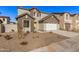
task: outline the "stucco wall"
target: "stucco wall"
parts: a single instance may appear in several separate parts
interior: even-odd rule
[[[10,22],[9,18],[4,18],[0,18],[0,19],[3,23],[4,24],[8,24]],[[6,20],[4,21],[3,19],[4,19]]]
[[[26,15],[17,19],[17,23],[18,29],[17,29],[20,33],[20,31],[24,32],[28,31],[32,32],[30,31],[34,31],[34,27],[33,22],[34,19],[29,16]],[[29,20],[29,27],[24,27],[24,20]]]
[[[71,17],[69,13],[65,13],[64,15],[64,19],[65,23],[72,23]],[[65,15],[68,15],[68,19],[66,19],[67,16]]]
[[[5,26],[5,32],[12,32],[13,29],[15,33],[17,30],[17,24],[7,24],[3,26]]]
[[[40,31],[44,31],[44,23],[40,23],[39,25],[39,29]]]
[[[59,29],[64,30],[65,30],[64,18],[64,14],[60,15],[62,14],[54,14],[59,20],[59,27],[60,25]]]
[[[33,11],[32,9],[32,15],[35,11],[35,15],[32,16],[37,20],[40,20],[49,14],[45,13],[44,13],[37,11],[39,10],[34,9]],[[37,14],[41,14],[41,16],[37,16]]]

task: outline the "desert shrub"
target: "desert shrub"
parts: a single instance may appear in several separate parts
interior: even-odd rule
[[[27,31],[26,31],[27,34],[31,32]]]
[[[24,41],[20,43],[20,45],[24,45],[28,44],[28,42],[24,42]]]
[[[13,38],[9,35],[7,35],[3,37],[8,40],[12,39]]]
[[[0,33],[0,38],[2,36]]]
[[[39,38],[39,36],[36,36],[36,38]]]
[[[48,32],[51,34],[52,34],[52,32]]]
[[[10,30],[13,32],[14,32],[14,29]]]

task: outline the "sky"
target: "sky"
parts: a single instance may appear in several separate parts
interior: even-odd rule
[[[38,9],[43,12],[52,13],[54,13],[57,12],[55,13],[60,12],[58,13],[63,12],[68,12],[72,14],[79,14],[79,6],[22,6],[22,8],[33,8],[33,7]],[[0,6],[0,16],[8,16],[12,19],[10,20],[14,22],[17,20],[15,19],[18,13],[17,12],[17,7],[15,6]]]

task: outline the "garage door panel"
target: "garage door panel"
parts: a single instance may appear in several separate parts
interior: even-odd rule
[[[58,24],[44,24],[44,30],[47,31],[57,30],[58,28]]]

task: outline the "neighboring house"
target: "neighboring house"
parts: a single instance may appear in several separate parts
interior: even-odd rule
[[[1,20],[3,24],[9,24],[10,22],[10,17],[6,16],[0,16],[0,20]]]
[[[24,31],[33,31],[31,30],[35,31],[46,31],[47,32],[55,30],[60,30],[73,31],[78,31],[79,29],[79,15],[77,14],[71,14],[66,12],[64,13],[47,13],[39,11],[37,8],[28,9],[18,8],[18,15],[16,19],[18,19],[20,20],[16,22],[18,23],[19,21],[21,24],[25,24],[23,23],[25,18],[26,21],[27,19],[27,17],[30,22],[30,20],[28,17],[32,18],[33,19],[33,23],[29,22],[26,22],[25,23],[26,25],[24,26],[21,28],[25,28],[25,26],[27,26],[27,25],[28,23],[29,24],[29,27],[30,28],[26,27],[27,28],[29,29],[24,29],[26,30]],[[31,24],[32,24],[34,28],[32,29],[31,29],[32,25],[31,27],[30,25]],[[19,15],[22,15],[22,17],[19,17]]]
[[[10,17],[6,16],[0,16],[0,33],[8,32],[17,31],[17,24],[12,24],[10,21]]]
[[[79,15],[77,14],[64,13],[57,13],[59,14],[55,13],[53,14],[60,20],[60,24],[59,27],[61,30],[74,31],[78,31],[79,29],[78,23],[79,21],[78,17],[79,19]]]

